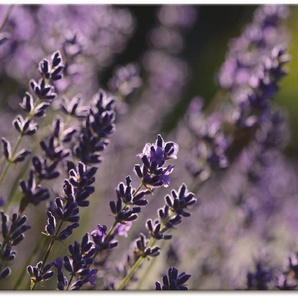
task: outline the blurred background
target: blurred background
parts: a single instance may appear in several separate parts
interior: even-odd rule
[[[186,89],[185,93],[171,115],[170,121],[164,124],[164,130],[170,130],[176,116],[185,113],[185,101],[189,101],[193,97],[199,95],[204,97],[206,107],[218,91],[215,81],[216,75],[225,58],[228,47],[229,40],[239,36],[245,25],[251,21],[253,13],[258,5],[210,5],[205,4],[196,6],[197,14],[197,19],[195,25],[189,33],[185,36],[186,42],[186,47],[181,55],[188,61],[190,66],[192,75]],[[290,120],[292,135],[291,141],[286,150],[287,155],[297,157],[297,138],[295,132],[298,122],[298,104],[296,99],[297,89],[297,81],[296,81],[298,69],[297,65],[298,61],[295,55],[298,45],[298,39],[297,35],[298,25],[297,15],[298,9],[297,5],[289,5],[290,13],[286,24],[290,34],[289,52],[291,56],[291,60],[288,65],[289,73],[281,82],[281,89],[276,98],[277,103],[287,109],[290,114]],[[132,61],[143,54],[146,46],[146,42],[148,34],[155,24],[155,14],[159,7],[154,5],[145,5],[139,6],[127,6],[133,13],[136,17],[138,25],[134,36],[129,43],[127,50],[120,55],[116,61],[121,64]]]

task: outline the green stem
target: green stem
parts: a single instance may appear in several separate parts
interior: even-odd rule
[[[134,264],[131,269],[125,277],[120,283],[117,289],[118,290],[122,290],[129,281],[133,275],[141,265],[143,261],[145,258],[144,256],[140,256]]]
[[[137,260],[128,273],[120,283],[117,290],[122,290],[124,287],[129,281],[133,275],[141,265],[144,260],[147,257],[142,255],[137,259]],[[175,213],[176,212],[172,211],[171,212],[168,216],[161,224],[161,226],[160,231],[163,232],[163,229],[166,228],[166,224],[165,224],[171,217],[175,215]],[[146,244],[146,248],[149,248],[153,246],[157,238],[151,237],[147,245]]]
[[[146,267],[146,271],[144,272],[143,273],[141,277],[138,282],[137,288],[135,289],[139,290],[143,290],[142,289],[143,284],[146,279],[146,278],[149,274],[149,272],[153,269],[154,265],[157,262],[154,262],[158,259],[156,258],[152,258],[150,261],[149,266]],[[162,250],[167,242],[165,241],[160,245],[160,249]]]
[[[2,184],[6,176],[7,172],[10,167],[10,166],[12,163],[12,161],[8,160],[5,165],[5,167],[1,175],[0,180],[0,185]],[[14,160],[14,157],[19,146],[24,136],[25,135],[21,133],[19,136],[17,141],[12,152],[12,158],[10,159]],[[34,117],[36,108],[39,104],[41,100],[38,96],[34,104],[33,110],[28,114],[27,119],[30,120]],[[45,80],[46,85],[49,81],[50,80]]]
[[[109,239],[113,233],[118,222],[115,220],[113,224],[109,230],[106,237],[105,236],[105,241],[109,240]]]
[[[68,283],[68,285],[66,289],[67,290],[69,290],[69,288],[71,284],[74,277],[74,275],[71,275],[71,277]]]
[[[25,264],[30,264],[38,251],[41,243],[43,239],[45,238],[41,237],[40,238],[31,254],[27,260],[26,260]],[[26,272],[26,266],[23,266],[23,268],[19,275],[19,276],[13,288],[13,290],[17,290],[21,286],[23,277],[25,276]],[[42,251],[44,250],[46,243],[46,241],[44,241],[44,244],[41,250]]]
[[[7,172],[8,171],[10,166],[12,163],[13,162],[9,160],[8,160],[5,165],[5,167],[1,175],[0,180],[0,185],[2,184],[6,176]],[[22,140],[23,136],[23,134],[20,134],[18,137],[17,141],[12,152],[12,160],[13,160],[15,154]]]
[[[19,189],[19,182],[20,180],[23,176],[26,170],[28,169],[30,161],[29,159],[26,159],[25,163],[23,163],[22,167],[18,174],[14,179],[12,183],[13,186],[9,194],[6,202],[4,208],[3,208],[5,212],[7,211],[11,203],[16,200],[16,194]],[[20,195],[20,193],[17,194]]]
[[[105,241],[108,241],[111,236],[113,233],[115,229],[118,222],[116,219],[113,224],[109,230],[106,237],[105,236]],[[135,191],[133,195],[133,199],[135,197],[142,188],[143,187],[143,183],[141,183]],[[127,204],[125,204],[123,208],[124,209],[129,205]]]
[[[53,247],[57,237],[59,233],[63,223],[65,222],[62,220],[59,225],[54,236],[52,238],[45,255],[42,261],[42,265],[40,269],[40,271],[42,271],[46,263],[51,251]],[[38,282],[34,282],[33,285],[30,286],[30,290],[34,290],[35,289]]]
[[[133,275],[138,269],[146,258],[146,256],[142,255],[136,260],[136,261],[132,267],[131,268],[127,275],[123,278],[118,287],[117,290],[122,290],[125,286],[130,280]],[[152,237],[151,238],[146,247],[151,247],[155,243],[156,239]]]

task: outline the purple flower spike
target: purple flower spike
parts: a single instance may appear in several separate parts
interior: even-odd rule
[[[142,153],[138,154],[137,156],[141,157],[146,156],[150,162],[155,162],[158,166],[162,166],[165,162],[166,160],[171,159],[177,159],[177,155],[179,150],[179,145],[173,142],[166,142],[166,144],[160,134],[159,136],[158,134],[157,139],[155,144],[147,143],[144,148]]]
[[[178,144],[171,142],[166,142],[166,144],[161,136],[162,135],[158,135],[155,144],[147,143],[144,148],[142,153],[138,154],[142,161],[144,165],[135,165],[135,172],[140,179],[141,179],[143,183],[148,189],[152,190],[152,188],[160,187],[161,186],[168,187],[170,183],[170,179],[169,175],[173,172],[174,166],[169,164],[167,167],[163,167],[166,161],[170,159],[177,159],[177,154],[179,150]]]
[[[115,247],[119,244],[118,243],[114,241],[112,241],[114,237],[109,237],[108,242],[106,238],[107,234],[107,228],[105,225],[101,226],[102,225],[97,225],[97,229],[91,232],[91,236],[95,244],[96,248],[97,251],[114,248]]]
[[[118,222],[115,229],[114,234],[114,236],[118,235],[127,238],[128,234],[129,231],[132,225],[132,221],[129,221],[124,224]]]
[[[188,288],[185,284],[189,279],[192,276],[183,272],[178,275],[178,271],[175,267],[171,267],[168,271],[168,275],[164,275],[163,278],[163,285],[162,285],[158,282],[156,282],[156,290],[188,290]]]

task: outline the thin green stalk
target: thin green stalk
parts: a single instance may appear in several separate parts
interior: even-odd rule
[[[157,258],[152,258],[150,261],[149,266],[146,267],[146,271],[144,272],[143,273],[141,278],[139,279],[138,284],[136,289],[139,290],[141,290],[144,282],[152,269],[153,269],[154,265],[157,262],[155,262]],[[166,243],[166,241],[164,241],[160,246],[161,250],[163,249]]]
[[[105,236],[105,241],[109,240],[109,239],[113,233],[115,229],[118,222],[118,221],[115,220],[113,224],[109,230],[106,237]],[[143,187],[143,183],[141,183],[136,190],[133,195],[134,198],[142,188]],[[123,208],[124,209],[129,205],[127,204],[125,204]]]
[[[2,155],[0,159],[0,168],[2,168],[2,164],[5,158],[4,159],[4,155]]]
[[[133,275],[138,269],[146,258],[146,256],[142,255],[137,259],[137,260],[133,266],[131,268],[127,275],[123,278],[118,287],[117,290],[122,290],[129,281]],[[160,231],[162,232],[163,230],[166,226],[164,223],[166,223],[175,213],[173,210],[164,221],[161,225]],[[146,248],[149,248],[153,246],[157,238],[151,237],[147,245],[146,244]]]
[[[54,236],[53,237],[45,255],[42,261],[43,265],[42,263],[41,272],[43,268],[44,268],[45,264],[46,263],[53,246],[55,241],[56,241],[56,237],[57,237],[64,222],[63,220],[62,220],[59,225]]]
[[[11,161],[7,161],[5,165],[5,167],[0,177],[0,185],[2,184],[10,167],[12,163]],[[12,161],[22,140],[25,135],[21,133],[18,137],[17,141],[12,151]],[[30,120],[34,117],[36,108],[39,104],[41,100],[38,96],[34,104],[33,110],[28,114],[27,119]],[[46,85],[49,81],[50,80],[45,80]]]
[[[68,285],[66,289],[67,290],[69,290],[69,288],[71,284],[74,277],[74,275],[71,275],[71,277],[68,283]]]
[[[12,161],[8,160],[10,161],[7,161],[4,168],[2,173],[0,177],[0,185],[2,184],[6,176],[7,172],[8,171],[10,166],[12,163]],[[13,149],[12,154],[12,159],[13,159],[16,152],[22,140],[23,136],[23,134],[20,134],[18,137],[17,141]]]
[[[28,258],[25,263],[25,265],[32,263],[32,261],[39,249],[41,243],[43,239],[45,238],[41,237],[40,238],[31,254]],[[13,288],[13,290],[17,290],[21,285],[24,277],[26,273],[26,266],[23,266],[22,271],[21,271],[17,280]],[[46,245],[46,241],[45,240],[42,248],[41,251],[43,251]]]
[[[144,256],[140,256],[134,264],[131,269],[125,277],[120,283],[117,289],[118,290],[122,290],[129,281],[133,275],[141,265],[145,258]]]
[[[54,245],[54,242],[58,239],[56,239],[64,222],[63,220],[62,220],[59,225],[54,236],[53,236],[46,252],[44,257],[42,261],[42,265],[40,269],[40,271],[42,271],[46,263],[52,249]],[[34,290],[36,287],[38,283],[36,282],[35,282],[31,285],[30,286],[30,290]]]
[[[142,255],[141,255],[136,261],[132,267],[131,268],[127,275],[123,278],[118,287],[117,290],[122,290],[125,286],[130,280],[133,275],[138,269],[146,258],[146,256]],[[146,247],[150,247],[153,246],[156,240],[155,238],[151,237],[151,238],[148,243]]]
[[[4,207],[3,206],[5,212],[7,211],[10,205],[15,199],[17,192],[19,189],[19,182],[20,180],[23,176],[26,170],[28,169],[29,165],[29,159],[25,159],[27,160],[22,164],[22,167],[18,174],[11,183],[13,186],[8,196],[5,204]]]

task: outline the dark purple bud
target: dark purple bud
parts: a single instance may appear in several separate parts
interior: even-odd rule
[[[6,159],[6,160],[11,161],[12,156],[11,155],[11,147],[10,143],[6,138],[2,137],[2,143],[3,147],[4,155]]]
[[[8,267],[4,268],[2,271],[1,269],[0,275],[0,279],[2,279],[10,275],[11,273],[11,269]]]
[[[31,153],[31,151],[23,149],[22,150],[16,153],[12,161],[12,162],[16,163],[24,161],[26,157],[30,155]]]
[[[23,109],[28,113],[32,112],[32,111],[34,108],[34,103],[33,98],[29,92],[26,92],[24,97],[22,103],[20,103],[20,105],[22,108]]]
[[[51,57],[52,65],[53,68],[57,67],[61,62],[62,64],[62,59],[60,51],[57,51],[53,53]]]

